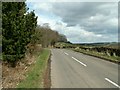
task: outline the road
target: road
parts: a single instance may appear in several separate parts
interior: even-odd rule
[[[51,57],[51,88],[120,88],[120,86],[118,84],[118,65],[114,63],[107,61],[91,56],[85,55],[81,53],[75,52],[71,50],[59,49],[51,49],[52,56]]]

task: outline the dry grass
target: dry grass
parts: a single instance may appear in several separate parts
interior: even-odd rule
[[[38,55],[38,53],[42,52],[41,51],[41,47],[36,47],[35,52],[34,50],[34,54],[26,53],[25,58],[24,58],[18,62],[17,63],[15,68],[14,66],[14,68],[10,66],[7,62],[2,62],[2,84],[3,88],[16,88],[18,84],[24,80],[27,76],[27,74],[26,74],[30,69],[30,67],[34,65],[36,63],[36,59]]]

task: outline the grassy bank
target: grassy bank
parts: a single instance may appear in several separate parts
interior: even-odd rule
[[[46,49],[44,49],[41,53],[37,55],[36,62],[35,64],[31,66],[29,72],[28,70],[27,76],[25,80],[18,84],[17,88],[43,88],[44,87],[43,83],[44,85],[43,80],[46,67],[47,69],[47,64],[50,54],[50,50]]]
[[[80,49],[71,49],[73,50],[77,52],[78,52],[89,55],[93,56],[106,60],[116,63],[120,63],[120,57],[119,57],[115,56],[117,57],[113,56],[109,56],[103,53],[99,53],[94,51],[88,51]]]
[[[2,60],[2,53],[0,53],[0,60]]]

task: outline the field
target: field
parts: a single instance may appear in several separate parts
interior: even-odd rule
[[[117,63],[120,63],[120,52],[119,54],[120,50],[118,46],[119,43],[114,42],[110,43],[109,42],[101,43],[86,43],[78,44],[64,43],[58,42],[60,43],[58,43],[54,46],[57,48],[64,48],[71,49],[77,52],[83,53],[89,55],[91,55],[97,57],[102,58],[109,61]]]

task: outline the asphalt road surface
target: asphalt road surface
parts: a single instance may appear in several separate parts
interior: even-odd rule
[[[114,63],[101,59],[91,56],[85,55],[81,53],[75,52],[71,50],[59,49],[52,49],[51,52],[52,52],[51,61],[51,88],[120,88],[120,86],[118,84],[118,65]]]

